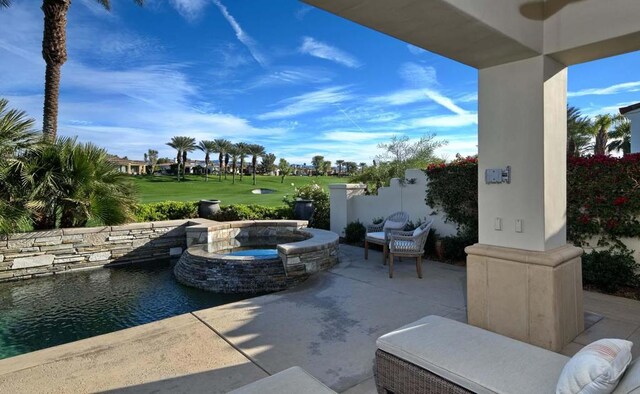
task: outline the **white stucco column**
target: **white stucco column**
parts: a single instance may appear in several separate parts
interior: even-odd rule
[[[631,146],[630,153],[640,153],[640,109],[637,109],[623,114],[630,120],[631,124]]]
[[[329,184],[330,198],[330,230],[344,237],[345,233],[344,230],[350,219],[349,209],[350,205],[349,201],[352,197],[365,194],[366,185],[360,184]]]
[[[547,57],[539,56],[531,59],[479,70],[479,243],[538,251],[545,251],[564,245],[566,241],[566,107],[567,68]],[[484,177],[486,168],[504,168],[511,166],[511,184],[486,184]],[[502,219],[502,230],[495,230],[497,218]],[[521,220],[522,232],[516,232],[516,220]]]
[[[580,249],[566,244],[566,112],[567,68],[547,56],[537,56],[529,59],[483,69],[479,73],[479,244],[467,248],[468,323],[550,349],[559,350],[583,330]],[[485,169],[503,169],[511,167],[510,183],[486,184]]]

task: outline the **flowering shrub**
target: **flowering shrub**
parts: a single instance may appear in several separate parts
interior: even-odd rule
[[[567,214],[568,236],[577,244],[581,244],[587,239],[594,236],[601,236],[601,245],[611,244],[619,245],[619,237],[640,237],[640,222],[638,218],[640,214],[640,154],[633,154],[619,158],[604,156],[594,156],[582,158],[569,158],[567,165]]]
[[[466,239],[477,239],[478,225],[478,178],[477,157],[457,157],[454,161],[448,164],[443,163],[430,165],[425,171],[428,178],[426,204],[435,209],[440,209],[444,212],[446,220],[457,224],[459,234]]]
[[[567,164],[567,216],[568,238],[578,245],[594,236],[601,236],[601,245],[620,246],[619,237],[640,237],[640,154],[631,154],[620,158],[604,156],[596,156],[569,158]],[[478,207],[477,184],[477,157],[458,158],[453,163],[432,165],[427,168],[428,183],[426,203],[431,207],[444,211],[447,220],[457,223],[462,234],[477,234]]]

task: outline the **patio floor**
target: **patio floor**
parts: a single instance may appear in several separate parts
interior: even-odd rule
[[[295,289],[183,315],[157,322],[0,361],[0,392],[114,391],[147,392],[224,392],[295,365],[300,366],[338,392],[358,393],[375,392],[372,370],[376,339],[381,335],[430,314],[435,314],[462,321],[466,321],[465,300],[466,277],[464,268],[428,261],[423,264],[423,279],[417,279],[413,260],[396,261],[394,279],[389,279],[380,253],[372,252],[368,261],[364,261],[362,248],[341,245],[341,263],[328,272],[316,275]],[[593,293],[585,292],[586,320],[590,327],[562,352],[571,355],[585,344],[602,337],[628,338],[640,344],[640,302]],[[634,349],[634,357],[640,356],[640,345]]]

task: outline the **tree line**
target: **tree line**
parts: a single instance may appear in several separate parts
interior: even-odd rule
[[[631,149],[631,133],[630,122],[627,118],[620,114],[612,116],[610,114],[598,115],[593,118],[582,115],[581,111],[577,108],[572,106],[568,106],[567,111],[567,155],[573,157],[585,156],[589,154],[598,155],[604,155],[616,152],[620,152],[624,155],[629,154]]]

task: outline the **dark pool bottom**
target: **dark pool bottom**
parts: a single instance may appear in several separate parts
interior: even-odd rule
[[[171,262],[165,261],[152,264],[125,266],[77,272],[17,282],[0,283],[0,358],[5,358],[147,323],[189,312],[249,298],[249,295],[222,295],[196,289],[179,284],[173,276]]]

